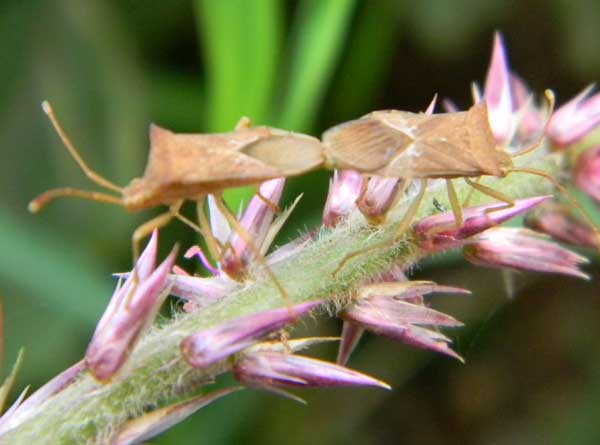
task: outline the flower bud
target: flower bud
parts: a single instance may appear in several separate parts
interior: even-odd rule
[[[181,343],[180,347],[185,360],[192,366],[198,368],[210,366],[221,360],[250,346],[260,339],[280,329],[289,324],[296,322],[298,318],[320,305],[322,301],[318,300],[300,304],[291,308],[282,308],[258,313],[238,318],[231,321],[186,337]]]
[[[330,183],[328,195],[323,214],[323,225],[326,227],[334,227],[341,219],[349,214],[355,206],[355,203],[361,192],[363,184],[363,177],[360,173],[350,170],[334,170],[333,180]]]
[[[473,264],[488,267],[494,267],[507,268],[526,271],[534,271],[548,273],[557,273],[586,279],[589,277],[579,269],[580,264],[588,263],[587,259],[568,250],[553,242],[543,238],[540,234],[526,229],[504,228],[493,228],[483,233],[475,242],[468,245],[463,249],[464,257]]]
[[[600,124],[600,92],[588,98],[593,87],[591,84],[579,94],[554,112],[548,125],[547,134],[554,143],[559,146],[564,146],[572,144],[585,136],[593,129]]]

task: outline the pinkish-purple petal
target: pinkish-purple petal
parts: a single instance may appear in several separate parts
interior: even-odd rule
[[[341,219],[349,214],[355,207],[355,203],[361,192],[364,180],[362,175],[356,171],[348,170],[335,170],[332,181],[330,183],[327,199],[324,209],[322,220],[325,227],[334,227]]]
[[[533,95],[523,80],[515,74],[511,72],[511,87],[513,95],[513,104],[515,111],[515,115],[518,119],[516,133],[517,141],[523,144],[529,142],[543,130],[543,121],[542,114],[533,102]]]
[[[534,271],[548,273],[555,273],[588,279],[587,275],[579,269],[580,265],[587,263],[587,259],[551,241],[545,239],[535,232],[524,229],[506,228],[493,228],[481,234],[477,241],[466,246],[463,250],[464,257],[473,264],[488,267],[507,268],[526,271]]]
[[[303,356],[286,353],[274,352],[261,352],[242,356],[234,366],[234,374],[237,380],[245,385],[263,388],[326,387],[372,386],[390,389],[389,385],[367,375],[336,364]]]
[[[180,348],[185,359],[191,366],[200,368],[209,366],[221,360],[250,346],[263,337],[280,329],[289,324],[296,322],[299,318],[323,303],[319,300],[300,304],[291,308],[282,308],[258,313],[238,318],[214,327],[186,337],[181,343]]]
[[[559,146],[564,146],[572,144],[585,136],[592,130],[600,124],[600,92],[591,97],[588,97],[593,87],[590,85],[574,98],[555,111],[551,118],[546,132],[554,143]]]
[[[422,248],[430,252],[438,252],[462,246],[466,239],[528,211],[550,197],[548,195],[517,200],[514,206],[492,212],[486,212],[491,209],[504,206],[504,203],[494,203],[463,209],[464,224],[456,229],[454,214],[450,211],[430,216],[420,221],[415,225],[414,230]]]
[[[484,98],[487,102],[490,122],[496,141],[501,144],[508,143],[512,134],[512,115],[513,109],[511,89],[511,79],[507,59],[505,47],[500,33],[495,33],[491,63],[487,74],[484,92]]]

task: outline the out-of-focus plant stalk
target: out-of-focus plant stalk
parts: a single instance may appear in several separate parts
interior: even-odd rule
[[[231,369],[231,361],[226,359],[207,368],[193,369],[184,360],[180,352],[180,343],[187,336],[242,316],[281,307],[282,299],[269,278],[262,276],[261,267],[256,267],[250,272],[256,278],[253,284],[241,287],[220,301],[195,312],[177,315],[175,319],[153,329],[141,339],[131,355],[125,372],[112,382],[100,383],[84,372],[77,381],[41,406],[31,418],[0,438],[0,444],[24,445],[63,444],[106,444],[109,436],[129,419],[142,413],[145,407],[167,404],[184,396],[191,395],[211,377]],[[295,304],[320,299],[333,302],[340,308],[348,304],[353,291],[368,279],[386,271],[394,264],[408,266],[427,255],[418,245],[412,231],[407,232],[403,241],[386,250],[376,250],[349,262],[336,277],[332,273],[347,254],[390,238],[411,200],[409,189],[408,197],[395,209],[385,225],[379,229],[370,228],[358,211],[354,211],[346,221],[331,229],[324,229],[299,252],[273,265],[273,270]],[[481,181],[515,199],[549,194],[553,191],[546,180],[518,172],[500,180],[492,178]],[[518,158],[518,164],[544,170],[554,176],[558,174],[561,154],[552,154],[540,149],[523,158]],[[440,212],[433,204],[434,200],[449,208],[444,182],[434,183],[428,189],[418,219]],[[460,203],[464,201],[471,188],[462,181],[456,181],[456,189]],[[488,198],[476,193],[471,197],[471,206],[489,202]]]

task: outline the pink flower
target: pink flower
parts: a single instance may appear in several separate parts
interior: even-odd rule
[[[579,156],[575,168],[575,181],[578,187],[593,199],[596,203],[600,205],[600,146],[597,146],[589,149]]]
[[[86,368],[100,381],[108,380],[120,370],[143,330],[154,320],[155,315],[167,294],[167,287],[169,274],[174,262],[176,250],[175,248],[165,261],[155,268],[158,235],[156,229],[146,248],[137,263],[138,282],[134,289],[133,274],[130,274],[124,284],[116,289],[96,329],[85,355]]]
[[[589,86],[578,95],[558,109],[552,116],[547,129],[547,134],[554,143],[559,146],[563,146],[571,144],[586,136],[590,131],[600,124],[600,92],[588,98],[593,86]]]
[[[373,332],[410,345],[442,353],[461,360],[460,356],[447,346],[451,340],[436,331],[425,328],[422,326],[442,327],[440,326],[453,327],[462,326],[462,323],[447,315],[429,308],[419,303],[411,303],[411,299],[433,292],[447,292],[470,293],[464,289],[437,285],[431,282],[409,282],[394,282],[376,283],[365,287],[355,304],[341,314],[342,319],[363,328]]]
[[[474,242],[464,247],[463,252],[466,259],[473,264],[481,266],[507,268],[526,271],[534,271],[548,273],[557,273],[587,279],[587,275],[579,269],[579,265],[587,263],[587,259],[568,250],[553,242],[543,238],[540,234],[526,229],[506,228],[494,228],[486,231]]]
[[[598,241],[593,227],[573,215],[569,208],[557,203],[548,203],[543,205],[527,216],[525,222],[527,226],[538,231],[549,235],[554,239],[578,246],[594,247],[598,247]]]

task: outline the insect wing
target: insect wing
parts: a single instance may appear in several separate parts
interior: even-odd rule
[[[240,151],[251,158],[264,164],[270,168],[276,169],[279,173],[279,176],[283,176],[287,177],[301,174],[317,168],[323,164],[323,147],[320,141],[316,138],[301,134],[272,129],[273,134],[259,139],[242,147]]]
[[[412,143],[412,138],[401,129],[389,125],[380,119],[375,112],[356,120],[350,121],[327,130],[323,135],[323,142],[326,154],[328,167],[338,169],[350,169],[368,173],[373,173],[387,166],[390,161]]]

